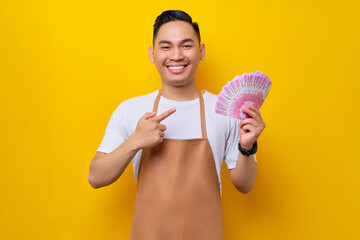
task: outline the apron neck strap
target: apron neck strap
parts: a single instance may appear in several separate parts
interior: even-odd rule
[[[200,114],[201,126],[202,138],[207,138],[206,124],[205,119],[205,113],[204,102],[202,94],[200,90],[198,89],[199,98],[200,108]],[[157,112],[158,106],[160,99],[161,93],[161,89],[160,89],[154,103],[153,110],[153,112]]]

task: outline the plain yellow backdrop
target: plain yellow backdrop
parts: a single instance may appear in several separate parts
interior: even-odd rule
[[[167,9],[181,9],[186,11],[199,23],[202,39],[207,47],[207,54],[197,73],[198,86],[218,95],[223,86],[236,75],[259,70],[268,75],[274,84],[260,112],[267,126],[258,140],[258,176],[255,187],[249,194],[241,194],[232,186],[226,165],[222,165],[223,194],[222,199],[226,239],[359,239],[360,190],[359,97],[359,28],[359,1],[262,0],[252,1],[188,1],[175,4],[171,1],[83,1],[0,0],[1,162],[0,239],[128,239],[136,187],[132,166],[128,167],[123,176],[110,186],[94,190],[87,181],[89,165],[103,137],[107,123],[113,111],[123,100],[157,90],[161,85],[160,78],[154,65],[148,60],[147,50],[152,40],[152,26],[157,15]]]

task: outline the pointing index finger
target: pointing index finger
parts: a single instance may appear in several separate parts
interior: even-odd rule
[[[175,112],[177,110],[174,108],[172,108],[159,115],[153,118],[155,120],[159,122],[160,122]]]

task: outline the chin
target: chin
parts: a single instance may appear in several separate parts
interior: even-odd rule
[[[180,80],[172,80],[162,81],[168,85],[176,87],[180,87],[188,85],[191,81],[187,80],[182,80],[178,79]]]
[[[167,86],[168,85],[175,87],[181,87],[186,85],[186,83],[182,82],[167,82]]]

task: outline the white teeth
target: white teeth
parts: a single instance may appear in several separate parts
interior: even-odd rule
[[[172,70],[179,70],[185,68],[185,66],[169,66],[168,68]]]

